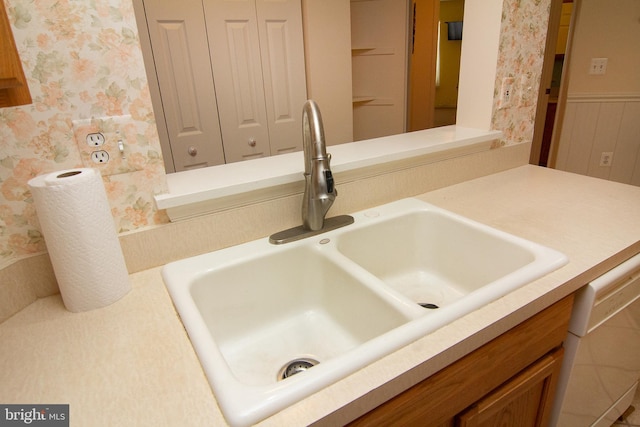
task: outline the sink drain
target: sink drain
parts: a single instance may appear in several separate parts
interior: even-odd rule
[[[438,305],[431,303],[420,303],[418,304],[424,308],[431,309],[438,309],[439,307]]]
[[[309,358],[299,358],[291,361],[284,365],[280,370],[278,375],[278,379],[282,380],[299,373],[307,370],[319,363],[317,360]]]

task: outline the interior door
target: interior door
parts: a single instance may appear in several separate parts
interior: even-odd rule
[[[256,6],[263,78],[271,155],[302,150],[302,134],[301,111],[307,97],[306,86],[301,4],[300,0],[256,0]]]
[[[183,0],[179,2],[173,2],[157,0],[143,0],[148,30],[161,98],[161,105],[154,104],[156,110],[161,109],[163,117],[158,117],[158,126],[161,133],[166,132],[173,157],[173,166],[176,171],[221,164],[225,161],[222,146],[212,68],[210,63],[205,24],[200,0]]]
[[[413,29],[409,43],[409,56],[410,60],[409,71],[408,104],[408,131],[413,131],[431,128],[434,126],[435,86],[435,78],[437,47],[437,40],[440,0],[412,0],[412,25]]]
[[[270,154],[268,127],[262,70],[255,0],[203,0],[211,60],[214,72],[225,156],[227,163],[266,156]]]
[[[543,165],[547,165],[548,150],[547,146],[545,150],[545,154],[541,157],[547,112],[550,98],[551,86],[553,72],[555,61],[560,22],[562,13],[562,8],[563,0],[551,0],[550,16],[547,35],[541,80],[539,88],[537,105],[534,128],[534,132],[530,157],[530,164],[540,165],[542,160]]]

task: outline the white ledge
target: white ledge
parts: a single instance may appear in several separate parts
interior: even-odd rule
[[[640,100],[640,92],[608,92],[606,93],[572,93],[567,95],[567,102],[635,102]]]
[[[287,154],[175,173],[167,175],[168,193],[154,196],[158,209],[166,209],[171,221],[175,221],[222,210],[303,192],[304,186],[303,172],[304,168],[302,151]],[[453,125],[420,131],[331,146],[326,149],[332,154],[331,166],[337,185],[347,182],[469,154],[489,150],[493,141],[502,137],[501,131],[486,131]]]

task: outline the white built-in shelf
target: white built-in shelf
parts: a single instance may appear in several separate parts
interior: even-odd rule
[[[251,160],[168,174],[167,179],[168,193],[155,196],[157,207],[166,210],[172,222],[227,209],[304,192],[304,161],[302,151]],[[336,182],[340,184],[461,156],[489,150],[493,141],[502,137],[501,131],[488,131],[453,125],[326,147],[332,155],[331,166]]]
[[[352,101],[354,104],[357,103],[363,103],[375,100],[377,98],[373,96],[355,96]]]
[[[389,98],[380,98],[373,96],[357,96],[353,98],[352,104],[364,104],[368,106],[389,106],[394,105],[394,101]]]
[[[395,49],[391,47],[352,47],[352,56],[360,56],[383,55],[391,55],[395,54]]]

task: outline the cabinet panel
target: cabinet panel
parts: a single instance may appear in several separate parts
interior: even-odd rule
[[[501,335],[473,352],[386,402],[352,422],[349,426],[406,425],[439,425],[450,422],[456,415],[481,399],[554,349],[560,346],[567,333],[569,319],[573,302],[573,296],[569,296]],[[330,421],[328,417],[324,425],[329,425]]]
[[[302,150],[301,128],[301,109],[307,97],[306,88],[301,4],[300,0],[257,0],[256,5],[263,72],[270,142],[270,151],[272,155]]]
[[[290,73],[287,72],[287,60],[288,54],[286,42],[287,24],[285,21],[265,22],[266,31],[267,61],[269,66],[265,71],[265,75],[269,74],[271,78],[265,80],[265,87],[269,86],[272,93],[274,116],[275,122],[282,121],[290,121],[293,117],[292,105],[290,101],[291,87],[287,78]]]
[[[494,391],[460,415],[456,424],[460,427],[491,427],[501,425],[506,425],[516,427],[535,427],[547,425],[553,400],[552,395],[556,385],[561,366],[563,351],[559,349],[543,358]]]
[[[191,168],[222,164],[224,160],[213,78],[206,38],[206,30],[201,11],[200,0],[186,0],[176,3],[157,0],[144,0],[149,36],[153,50],[153,57],[162,99],[161,109],[165,122],[173,156],[175,169],[179,171]],[[158,120],[160,127],[163,120]]]
[[[0,107],[14,106],[28,104],[32,102],[30,93],[17,51],[4,3],[0,3]]]
[[[254,75],[259,67],[252,56],[251,43],[257,43],[252,39],[250,21],[225,22],[226,30],[227,49],[229,57],[229,64],[232,80],[233,98],[236,108],[236,126],[243,127],[259,126],[262,121],[262,99],[258,97],[259,90],[256,86],[257,80]]]
[[[176,98],[178,102],[178,108],[175,109],[176,115],[176,127],[178,137],[182,136],[186,133],[196,131],[202,128],[197,107],[197,99],[195,91],[195,83],[193,77],[193,69],[189,61],[188,52],[188,42],[185,21],[178,21],[176,22],[157,22],[158,28],[161,35],[163,49],[168,52],[169,68],[169,72],[173,75],[171,80],[175,85],[174,90]]]

